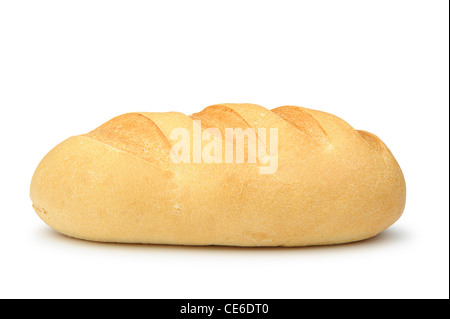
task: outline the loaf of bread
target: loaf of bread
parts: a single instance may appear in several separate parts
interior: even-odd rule
[[[34,209],[43,221],[58,232],[73,237],[100,242],[141,243],[187,245],[265,246],[300,246],[338,244],[367,239],[382,232],[400,218],[405,206],[406,188],[402,171],[390,151],[381,140],[371,133],[356,130],[336,116],[319,111],[293,106],[285,106],[270,110],[254,104],[221,104],[208,107],[201,112],[188,116],[178,112],[158,113],[131,113],[116,117],[88,134],[71,137],[51,150],[39,164],[31,182],[31,197]]]

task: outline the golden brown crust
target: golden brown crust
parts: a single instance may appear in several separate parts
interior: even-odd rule
[[[328,142],[328,134],[316,118],[304,109],[296,106],[284,106],[271,110],[276,114],[283,118],[283,119],[297,128],[302,131],[314,138],[323,142]]]
[[[167,167],[169,159],[169,153],[171,146],[169,141],[157,125],[147,117],[137,113],[129,113],[117,117],[109,121],[87,134],[86,136],[104,143],[116,148],[130,153],[152,163],[156,163],[162,166]]]
[[[227,106],[223,105],[214,105],[206,108],[200,112],[194,114],[190,116],[193,120],[200,120],[205,128],[218,128],[222,130],[226,128],[240,128],[244,129],[252,126],[237,112],[231,108]]]
[[[402,172],[388,148],[373,134],[353,129],[349,124],[331,114],[292,106],[284,106],[271,111],[255,104],[222,104],[209,107],[189,117],[181,113],[133,113],[119,116],[87,134],[70,138],[53,149],[40,163],[33,177],[31,188],[31,196],[36,212],[45,222],[58,231],[69,236],[97,241],[201,245],[269,246],[299,246],[343,243],[373,237],[391,225],[401,216],[405,204],[406,188]],[[232,128],[278,128],[279,148],[278,172],[271,175],[261,175],[257,163],[231,164],[175,164],[170,159],[170,150],[174,142],[168,137],[174,128],[184,128],[192,133],[194,120],[202,120],[203,127]]]

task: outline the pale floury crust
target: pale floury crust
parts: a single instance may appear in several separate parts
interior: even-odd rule
[[[355,130],[344,121],[331,114],[293,106],[284,106],[271,111],[254,104],[222,104],[211,106],[191,116],[176,112],[162,113],[133,113],[119,116],[86,135],[71,137],[51,150],[38,166],[31,183],[31,198],[36,212],[53,229],[68,236],[95,241],[112,242],[190,245],[272,246],[302,246],[336,244],[362,240],[379,234],[400,218],[405,206],[406,188],[402,171],[391,153],[381,140],[371,133]],[[174,141],[168,138],[175,128],[184,128],[191,132],[194,120],[201,121],[203,128],[278,128],[278,168],[275,174],[260,174],[258,164],[173,163],[170,159],[170,151]]]

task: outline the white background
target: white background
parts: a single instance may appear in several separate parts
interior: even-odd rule
[[[0,298],[7,298],[385,298],[448,298],[449,294],[449,159],[448,154],[449,114],[449,8],[446,0],[408,1],[191,1],[0,1],[0,81],[1,137]],[[334,247],[259,249],[103,244],[70,239],[54,232],[39,219],[32,209],[28,193],[30,181],[35,168],[47,151],[67,137],[88,132],[116,115],[134,111],[179,111],[190,114],[210,105],[224,102],[251,102],[270,108],[290,104],[323,110],[338,115],[357,128],[375,133],[389,146],[403,168],[408,188],[407,206],[403,217],[386,232],[372,240]]]

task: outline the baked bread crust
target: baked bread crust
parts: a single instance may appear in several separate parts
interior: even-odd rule
[[[303,246],[336,244],[362,240],[379,234],[399,219],[405,207],[406,187],[402,172],[394,157],[382,141],[371,133],[356,130],[340,118],[327,113],[294,106],[284,106],[271,111],[255,104],[222,104],[211,106],[191,116],[176,112],[162,113],[130,113],[115,118],[87,134],[69,138],[50,151],[40,163],[32,179],[30,195],[36,212],[44,222],[57,231],[69,236],[89,240],[107,242],[191,245],[269,246]],[[173,163],[170,159],[170,150],[174,143],[168,136],[174,128],[184,128],[192,133],[194,120],[201,120],[203,128],[278,128],[278,169],[275,174],[261,175],[257,163],[225,164],[197,163]]]

